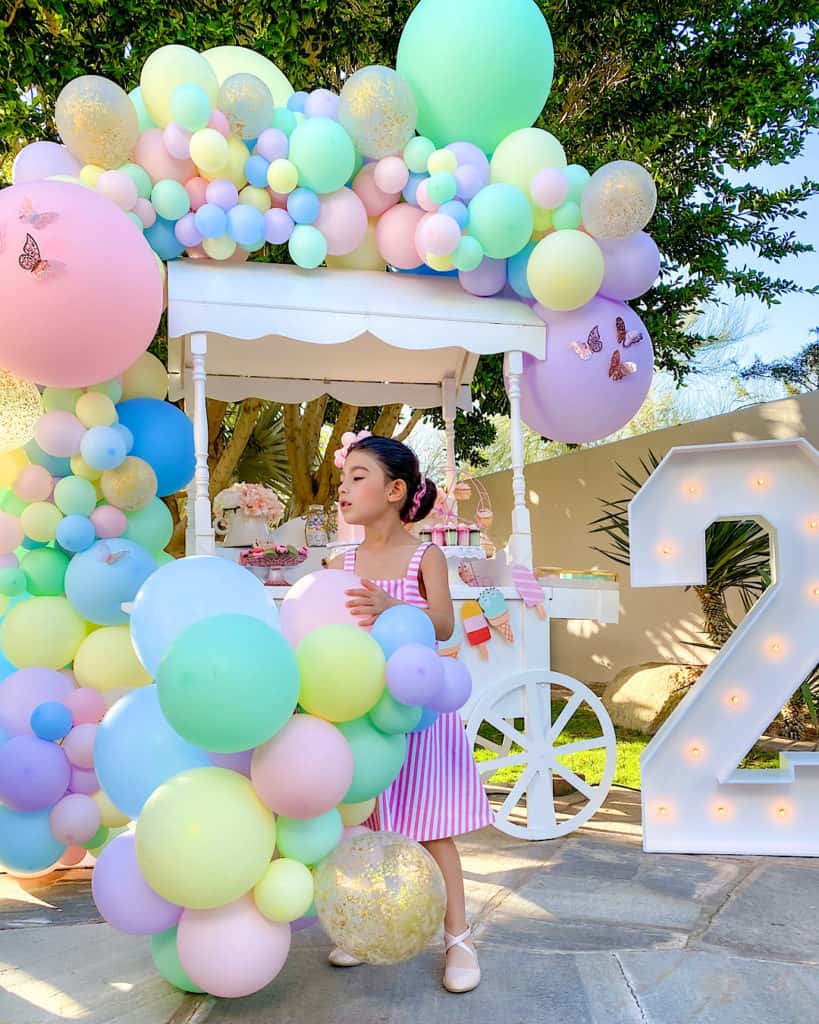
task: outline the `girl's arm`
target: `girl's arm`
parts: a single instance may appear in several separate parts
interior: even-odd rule
[[[453,602],[450,591],[448,569],[446,559],[443,553],[438,547],[432,546],[425,552],[421,562],[422,583],[422,591],[428,603],[427,612],[435,628],[436,640],[448,640],[452,635],[455,623]]]

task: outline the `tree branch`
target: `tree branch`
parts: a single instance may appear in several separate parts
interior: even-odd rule
[[[331,491],[337,487],[339,479],[339,471],[334,464],[334,453],[341,445],[341,437],[345,432],[353,430],[359,410],[357,406],[342,404],[321,464],[318,471],[315,494],[317,502],[324,504],[328,502]]]
[[[302,434],[304,441],[306,467],[312,472],[317,457],[323,423],[329,397],[325,394],[319,398],[307,403],[302,419]]]
[[[301,514],[312,500],[312,480],[304,446],[303,423],[300,407],[292,404],[283,404],[284,433],[293,484],[292,499],[292,514],[296,516]]]
[[[240,411],[230,439],[219,456],[211,474],[210,483],[211,498],[230,485],[233,475],[256,425],[263,403],[260,399],[244,399],[240,405]]]
[[[400,418],[401,412],[404,407],[400,404],[391,404],[383,407],[373,428],[373,434],[391,438]]]
[[[396,436],[396,441],[405,442],[419,422],[420,422],[426,410],[421,410],[417,409],[413,411],[408,423],[405,426]]]

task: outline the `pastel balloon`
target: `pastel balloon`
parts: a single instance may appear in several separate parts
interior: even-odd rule
[[[406,757],[407,741],[403,734],[386,735],[376,728],[368,717],[362,717],[351,721],[340,723],[338,727],[350,746],[353,753],[354,766],[352,783],[344,797],[344,803],[357,803],[371,799],[384,791],[398,775]]]
[[[392,193],[387,193],[380,188],[375,179],[376,164],[365,164],[355,177],[352,186],[353,190],[361,200],[365,207],[368,217],[378,217],[397,204],[401,196],[401,190],[399,189]]]
[[[169,403],[152,398],[138,398],[122,402],[116,407],[120,423],[130,430],[134,439],[131,455],[142,459],[150,465],[156,475],[158,496],[164,496],[184,488],[193,476],[195,464],[192,422],[183,411]]]
[[[0,647],[8,661],[19,668],[38,666],[55,669],[62,668],[70,663],[86,634],[87,625],[65,597],[46,596],[30,598],[19,603],[9,610],[0,622]]]
[[[295,818],[310,818],[324,814],[340,802],[349,788],[353,772],[353,756],[346,740],[334,725],[309,715],[296,715],[269,740],[256,749],[251,766],[251,779],[258,794],[273,812]]]
[[[127,934],[138,935],[154,935],[176,925],[182,914],[183,908],[166,900],[155,892],[145,880],[137,860],[134,834],[127,833],[118,836],[103,850],[95,866],[92,878],[92,895],[98,911],[111,926]]]
[[[48,141],[36,141],[25,146],[17,153],[12,166],[12,183],[17,184],[24,184],[60,175],[72,177],[78,177],[82,163],[63,145]]]
[[[298,819],[281,816],[277,817],[277,848],[281,856],[292,859],[308,865],[315,865],[325,858],[335,847],[341,838],[343,828],[338,810],[333,808],[322,815],[306,819]]]
[[[140,92],[146,108],[155,124],[163,128],[173,120],[172,100],[176,89],[182,85],[197,85],[206,95],[211,106],[217,106],[218,83],[212,68],[202,55],[187,46],[172,44],[157,48],[143,64],[140,80]]]
[[[52,808],[49,815],[49,822],[52,832],[57,840],[68,845],[86,842],[94,836],[100,826],[100,813],[98,807],[89,796],[81,794],[68,794],[60,799]]]
[[[272,862],[261,879],[256,884],[253,891],[254,902],[258,910],[269,920],[285,923],[297,920],[306,914],[312,906],[314,889],[312,872],[305,865],[298,861],[281,857]]]
[[[49,813],[47,809],[33,812],[16,811],[0,804],[0,863],[10,872],[34,872],[41,871],[55,864],[65,852],[66,846],[53,837],[49,824]]]
[[[657,245],[649,235],[641,231],[626,238],[611,240],[600,239],[598,243],[603,254],[605,265],[603,280],[600,286],[601,295],[618,300],[634,299],[645,293],[656,282],[660,269],[660,254]]]
[[[601,285],[604,273],[604,260],[602,252],[594,239],[584,232],[577,230],[564,230],[555,232],[543,238],[531,253],[527,268],[527,282],[536,300],[547,309],[559,311],[572,311],[584,306],[594,297]]]
[[[94,745],[97,729],[97,725],[93,723],[83,723],[74,727],[65,739],[63,749],[72,765],[83,770],[91,770],[94,765]]]
[[[419,723],[422,716],[422,707],[415,705],[408,705],[398,701],[394,698],[389,690],[385,690],[378,702],[368,713],[368,717],[378,730],[386,734],[393,734],[411,732]]]
[[[456,711],[465,705],[472,692],[472,679],[468,667],[458,659],[449,657],[441,658],[443,673],[443,683],[440,689],[426,702],[428,707],[435,711],[443,713]]]
[[[338,119],[362,154],[367,157],[378,159],[401,152],[406,143],[414,135],[417,114],[415,98],[409,85],[394,69],[378,65],[362,67],[347,78],[341,91],[338,109]]]
[[[104,715],[106,710],[105,702],[100,693],[88,687],[80,686],[69,693],[65,698],[63,703],[70,713],[74,725],[87,724],[98,724]]]
[[[26,811],[36,811],[52,807],[66,792],[70,777],[70,767],[65,753],[59,745],[33,736],[21,735],[10,738],[0,746],[0,800],[17,810]]]
[[[345,606],[347,601],[346,591],[360,586],[360,580],[354,574],[337,570],[326,570],[304,576],[288,590],[281,607],[281,629],[291,646],[297,647],[308,634],[319,627],[331,624],[356,625],[356,620]]]
[[[142,546],[126,539],[117,538],[98,542],[73,558],[66,573],[65,581],[66,595],[76,610],[90,622],[101,625],[115,625],[129,620],[121,605],[133,601],[142,585],[156,568],[153,558]]]
[[[81,793],[85,795],[91,795],[95,793],[99,790],[99,782],[94,771],[80,769],[72,766],[69,787],[69,792],[76,793]]]
[[[127,94],[114,81],[95,75],[86,75],[73,79],[62,90],[57,98],[55,109],[55,121],[61,137],[72,154],[84,164],[95,164],[104,168],[116,168],[127,160],[133,149],[139,134],[136,111]]]
[[[101,539],[108,539],[121,536],[126,530],[128,523],[126,515],[122,510],[110,505],[101,505],[94,509],[90,516],[90,520],[95,528],[96,536]]]
[[[459,280],[466,291],[473,295],[486,297],[494,295],[501,291],[506,283],[507,277],[506,260],[500,260],[485,256],[475,269],[459,271]],[[483,252],[482,246],[479,251]]]
[[[190,141],[192,136],[192,132],[185,129],[179,124],[172,122],[163,129],[163,141],[168,152],[173,158],[184,160],[190,158]]]
[[[656,208],[657,196],[656,185],[647,170],[633,161],[620,160],[609,163],[598,169],[591,177],[582,193],[581,206],[584,227],[593,235],[602,239],[623,239],[641,230],[648,224]]]
[[[194,984],[183,969],[179,960],[177,945],[177,925],[169,929],[151,936],[151,953],[153,961],[158,973],[170,984],[184,992],[200,994],[204,991]]]
[[[44,413],[37,422],[34,435],[38,444],[46,454],[61,457],[67,457],[79,452],[81,439],[85,431],[85,427],[78,418],[70,413],[59,410]]]
[[[0,725],[8,736],[23,735],[32,735],[31,717],[35,709],[40,705],[47,702],[61,702],[74,690],[71,681],[57,671],[40,667],[30,667],[14,672],[5,679],[0,687]]]
[[[377,702],[384,690],[384,658],[376,641],[358,626],[338,625],[326,625],[309,633],[297,646],[296,655],[301,676],[300,705],[306,711],[332,722],[348,721],[366,713]]]
[[[162,128],[155,128],[141,133],[133,153],[133,160],[146,171],[153,185],[160,180],[174,180],[183,184],[196,175],[196,168],[192,159],[188,157],[180,159],[171,155],[165,144]]]
[[[376,239],[376,222],[369,219],[363,243],[351,253],[341,256],[334,256],[328,253],[326,261],[328,267],[338,267],[351,269],[384,271],[385,267],[385,261],[378,250]]]
[[[393,156],[387,156],[376,163],[374,174],[374,180],[377,187],[383,192],[389,194],[394,194],[402,191],[409,179],[409,171],[405,162],[401,157]]]
[[[268,985],[282,970],[290,950],[291,932],[288,924],[270,921],[258,910],[251,895],[247,895],[234,902],[213,910],[185,910],[178,926],[177,944],[181,966],[194,983],[213,995],[225,998],[237,998],[249,995]]]
[[[13,487],[14,492],[18,497],[27,502],[38,501],[44,501],[50,497],[54,485],[54,481],[50,473],[43,467],[35,465],[28,465],[22,469],[14,482]]]
[[[135,398],[151,398],[162,400],[167,396],[168,378],[167,371],[164,365],[156,356],[149,352],[143,352],[134,363],[125,370],[122,377],[122,402]]]
[[[378,617],[372,629],[372,636],[381,648],[386,658],[390,659],[400,648],[409,644],[418,645],[431,649],[435,649],[435,629],[429,616],[422,610],[405,604],[400,604],[388,609]]]
[[[435,649],[424,645],[411,643],[400,646],[389,658],[386,667],[386,680],[389,691],[396,700],[403,704],[413,706],[429,705],[443,687],[444,677],[442,660]]]
[[[351,188],[343,188],[322,197],[318,216],[314,225],[323,235],[327,244],[327,253],[331,255],[342,255],[350,253],[357,249],[363,242],[367,231],[367,211],[359,196]]]
[[[232,130],[243,139],[256,139],[266,129],[271,127],[274,109],[274,101],[270,90],[265,83],[255,75],[244,72],[239,72],[228,77],[220,84],[217,104],[219,108],[227,117]]]
[[[254,75],[267,85],[277,107],[285,108],[289,98],[293,94],[293,89],[286,77],[273,62],[254,50],[245,47],[228,45],[211,48],[202,53],[203,58],[210,64],[220,84],[233,74],[244,73]]]
[[[58,182],[37,182],[22,186],[13,186],[0,192],[0,220],[7,222],[6,251],[24,252],[28,225],[19,218],[19,209],[26,198],[37,211],[58,213],[58,217],[38,239],[40,258],[53,262],[53,272],[44,277],[22,272],[17,261],[5,260],[0,278],[0,300],[9,328],[0,335],[0,364],[19,376],[44,384],[65,387],[88,385],[113,378],[133,362],[153,338],[162,310],[162,288],[153,256],[139,233],[110,201],[86,189]],[[61,324],[58,335],[54,330],[54,322]]]
[[[54,701],[48,701],[38,705],[31,714],[31,724],[32,730],[36,736],[43,740],[56,741],[60,740],[68,733],[72,726],[72,716],[70,710],[65,704]]]
[[[299,171],[299,183],[319,194],[334,192],[346,184],[353,172],[355,164],[355,152],[349,135],[339,123],[328,118],[308,118],[297,125],[290,137],[289,159]]]
[[[484,252],[493,259],[508,258],[521,250],[530,239],[533,228],[533,219],[530,204],[524,193],[512,184],[494,183],[483,189],[474,197],[469,206],[469,232],[480,242]]]
[[[20,514],[20,522],[25,533],[27,540],[40,543],[49,543],[55,539],[57,530],[63,517],[59,509],[53,504],[49,502],[33,502],[25,507]]]
[[[624,304],[597,296],[579,310],[563,313],[548,311],[538,306],[533,307],[548,325],[546,361],[525,357],[521,389],[521,409],[524,422],[543,436],[568,443],[586,443],[604,438],[624,426],[638,411],[649,389],[653,375],[654,355],[648,331],[634,311]],[[575,347],[595,341],[598,335],[603,348],[586,359],[580,358]],[[628,364],[619,374],[614,368]]]
[[[401,204],[392,207],[381,216],[376,227],[376,240],[379,251],[387,263],[401,270],[411,270],[417,268],[422,262],[415,244],[416,231],[424,215],[423,211],[408,204]]]
[[[126,512],[131,512],[142,508],[151,502],[157,493],[157,477],[151,465],[143,459],[128,455],[117,467],[104,470],[99,486],[106,501]]]

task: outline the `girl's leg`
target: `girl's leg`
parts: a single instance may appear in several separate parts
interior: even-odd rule
[[[422,844],[434,858],[440,869],[445,881],[447,900],[445,920],[445,929],[450,935],[457,936],[467,929],[464,884],[461,863],[457,848],[452,837],[443,839],[427,841]],[[475,959],[468,951],[455,945],[447,954],[447,963],[454,967],[471,968],[475,967]],[[471,939],[465,942],[469,949],[475,951]]]

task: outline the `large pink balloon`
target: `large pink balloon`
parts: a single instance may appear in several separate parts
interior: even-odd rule
[[[289,925],[270,921],[258,911],[251,896],[247,895],[233,903],[211,910],[185,910],[178,925],[177,946],[181,966],[194,984],[213,995],[225,998],[236,998],[249,995],[268,985],[280,972],[286,961],[290,949],[291,930]]]
[[[17,155],[12,166],[12,180],[14,184],[25,184],[58,175],[78,177],[82,165],[64,145],[48,141],[37,141],[25,146]]]
[[[315,224],[325,237],[327,244],[327,252],[331,255],[342,255],[352,252],[360,246],[366,234],[368,221],[366,208],[358,195],[351,189],[345,187],[333,193],[321,197],[320,212]]]
[[[401,197],[400,191],[395,193],[385,193],[375,184],[375,163],[365,164],[355,177],[352,187],[363,203],[369,217],[378,217],[387,210],[396,205]]]
[[[568,443],[585,443],[605,438],[625,425],[638,411],[649,389],[653,374],[654,354],[648,331],[638,316],[623,303],[597,297],[579,310],[562,313],[545,310],[537,304],[533,308],[547,323],[547,357],[544,362],[525,355],[521,391],[522,418],[529,427],[547,438]],[[626,373],[622,364],[634,365],[634,372]],[[618,317],[624,330],[618,330]]]
[[[352,573],[339,570],[323,570],[301,578],[288,592],[283,601],[280,612],[281,632],[294,648],[311,632],[321,626],[332,624],[357,625],[357,621],[346,606],[348,599],[344,591],[360,587],[360,580]]]
[[[414,269],[421,265],[415,243],[415,232],[424,216],[424,211],[412,205],[404,203],[387,210],[380,218],[376,226],[376,243],[379,251],[386,262],[399,269],[408,270]]]
[[[6,225],[5,247],[0,254],[0,306],[5,320],[0,335],[0,365],[17,375],[41,384],[62,387],[90,385],[111,379],[133,364],[153,338],[163,308],[163,285],[152,250],[130,218],[107,199],[79,185],[48,181],[10,187],[0,192],[0,222]],[[44,227],[20,217],[31,209],[33,216],[55,215]]]
[[[44,667],[22,668],[8,676],[0,685],[0,726],[11,736],[33,734],[30,722],[32,712],[40,704],[46,702],[60,702],[74,689],[70,680],[58,672]]]
[[[155,185],[158,180],[172,179],[184,184],[198,173],[194,164],[190,159],[176,159],[168,151],[164,141],[162,128],[154,128],[142,133],[134,149],[133,161],[144,168]]]
[[[317,817],[329,811],[342,801],[352,782],[353,774],[353,753],[343,734],[333,724],[309,715],[301,714],[295,716],[272,738],[256,749],[251,764],[251,780],[262,801],[275,813],[298,819]]]

